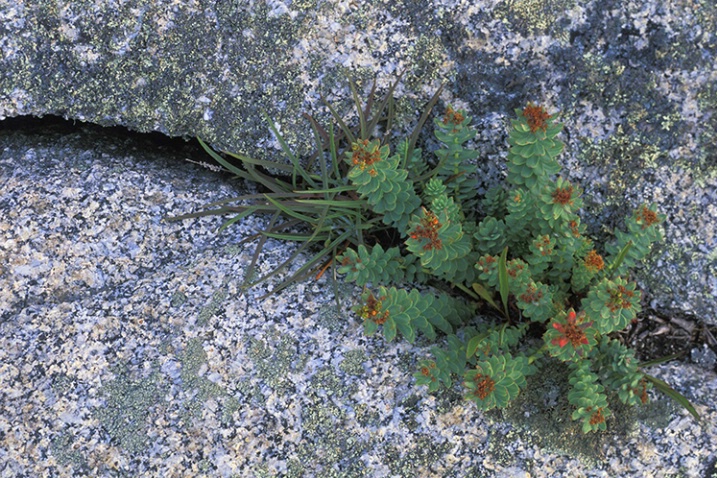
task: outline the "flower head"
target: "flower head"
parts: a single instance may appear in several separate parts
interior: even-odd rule
[[[487,375],[478,374],[473,377],[473,383],[475,387],[471,392],[473,395],[481,400],[485,400],[495,389],[495,381],[491,377]]]
[[[371,165],[377,162],[381,159],[381,154],[378,142],[371,142],[367,140],[359,140],[352,144],[352,152],[353,150],[351,161],[353,165],[357,166],[362,170]]]
[[[592,321],[581,324],[577,324],[577,315],[573,309],[567,315],[566,323],[562,324],[558,322],[553,322],[552,325],[561,335],[555,338],[550,342],[554,345],[557,345],[562,348],[566,346],[569,342],[576,350],[581,345],[587,345],[589,342],[584,330],[592,325]]]
[[[358,310],[358,315],[365,320],[369,320],[379,325],[383,324],[389,319],[389,312],[382,309],[382,301],[385,297],[377,298],[372,294],[370,294],[367,299],[365,305]]]
[[[535,132],[539,129],[546,131],[547,127],[547,120],[551,118],[551,117],[543,107],[534,105],[530,102],[523,111],[523,115],[526,119],[531,132]]]
[[[643,229],[660,222],[660,219],[657,213],[653,211],[646,206],[643,205],[640,210],[637,211],[636,217],[638,224],[641,224]]]
[[[420,223],[410,232],[410,238],[416,240],[427,239],[428,241],[423,247],[424,250],[438,250],[442,249],[442,241],[438,236],[438,232],[442,225],[435,214],[430,211],[424,209],[424,216],[420,219]]]
[[[602,270],[604,267],[604,260],[595,250],[591,250],[586,256],[584,262],[585,266],[589,271],[596,272]]]
[[[456,111],[450,106],[448,106],[443,119],[443,123],[446,125],[451,124],[455,126],[459,125],[461,123],[465,120],[465,116],[460,112]]]

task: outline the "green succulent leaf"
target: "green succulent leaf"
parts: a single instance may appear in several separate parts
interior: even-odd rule
[[[521,356],[513,357],[509,352],[497,355],[493,355],[486,360],[478,362],[474,368],[463,373],[463,383],[466,390],[466,397],[477,404],[483,410],[489,410],[496,407],[503,408],[511,401],[517,397],[521,388],[526,386],[525,376],[534,373],[534,367],[528,363],[527,357]]]

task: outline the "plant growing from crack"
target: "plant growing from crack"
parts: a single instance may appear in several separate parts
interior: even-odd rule
[[[365,289],[355,309],[369,335],[380,330],[388,342],[400,335],[413,343],[419,333],[434,341],[443,333],[446,345],[433,347],[431,359],[422,360],[414,377],[431,391],[453,386],[456,379],[464,386],[465,396],[483,410],[507,406],[527,385],[526,377],[557,360],[568,364],[571,389],[567,398],[574,407],[572,418],[580,422],[583,432],[604,430],[611,413],[607,394],[613,391],[621,402],[633,406],[647,401],[647,390],[654,386],[671,396],[698,418],[693,405],[666,384],[644,372],[633,352],[614,335],[637,317],[642,296],[626,273],[648,255],[652,244],[662,238],[661,223],[665,220],[654,205],[641,205],[626,222],[626,231],[617,231],[614,241],[601,250],[587,237],[579,216],[581,189],[561,177],[557,158],[565,146],[557,137],[563,127],[544,108],[531,104],[517,111],[510,130],[506,186],[495,187],[480,199],[470,181],[477,153],[465,145],[476,135],[464,113],[448,107],[443,117],[434,119],[435,135],[442,146],[435,152],[437,162],[429,163],[415,146],[417,135],[441,91],[434,95],[411,138],[399,143],[392,154],[385,140],[369,138],[378,121],[391,122],[391,115],[380,116],[391,99],[384,99],[377,115],[370,119],[371,101],[362,109],[352,84],[359,115],[360,133],[350,129],[332,109],[342,135],[321,129],[316,122],[318,175],[301,166],[272,127],[292,162],[290,182],[274,178],[258,170],[257,166],[279,166],[240,156],[245,169],[234,166],[206,147],[215,159],[238,176],[258,182],[266,188],[264,194],[234,198],[253,202],[239,206],[228,206],[191,215],[238,213],[226,226],[251,213],[271,212],[270,228],[260,235],[302,241],[299,252],[314,242],[324,246],[280,288],[319,266],[322,271],[335,260],[338,272]],[[482,301],[495,310],[496,321],[477,320],[476,310]],[[279,233],[279,229],[302,222],[311,226],[309,234]],[[289,219],[277,227],[276,222],[281,215]],[[486,214],[478,217],[478,202]]]

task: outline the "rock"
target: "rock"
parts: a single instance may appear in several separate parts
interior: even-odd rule
[[[575,436],[563,392],[546,401],[550,390],[564,388],[566,380],[545,369],[516,405],[502,413],[482,413],[453,390],[431,394],[411,378],[419,360],[428,355],[431,343],[385,342],[381,337],[364,337],[360,321],[348,309],[360,290],[346,286],[339,290],[342,305],[337,309],[328,279],[299,284],[267,299],[259,299],[276,281],[244,292],[240,283],[254,248],[235,244],[267,222],[258,216],[247,217],[222,234],[215,233],[223,219],[211,216],[179,223],[163,221],[165,216],[192,211],[211,201],[246,192],[246,185],[180,160],[184,154],[126,137],[111,137],[84,127],[72,133],[0,131],[0,475],[7,476],[320,476],[334,472],[348,477],[580,476],[701,476],[714,459],[717,374],[678,361],[649,369],[691,399],[705,419],[701,426],[664,396],[652,392],[650,405],[629,412],[616,407],[609,434]],[[269,240],[258,265],[266,271],[290,256],[292,246]]]
[[[717,57],[717,6],[713,3],[639,1],[627,3],[617,0],[568,1],[488,0],[484,2],[407,0],[365,2],[264,0],[260,1],[175,2],[170,0],[110,2],[38,0],[1,6],[0,117],[52,114],[102,125],[123,125],[137,131],[158,131],[171,136],[202,137],[216,148],[284,161],[263,113],[274,120],[293,149],[301,155],[312,149],[312,136],[301,113],[312,113],[325,125],[329,117],[319,97],[323,95],[349,116],[351,101],[345,78],[355,77],[364,96],[374,76],[382,93],[405,67],[404,80],[395,92],[398,129],[414,124],[423,105],[442,82],[447,82],[440,101],[468,109],[480,132],[476,145],[481,152],[479,189],[499,180],[505,155],[506,124],[514,109],[534,100],[561,114],[566,126],[565,174],[586,187],[586,224],[605,241],[627,213],[643,201],[655,201],[667,216],[667,238],[637,277],[657,310],[687,313],[717,324],[717,147]]]

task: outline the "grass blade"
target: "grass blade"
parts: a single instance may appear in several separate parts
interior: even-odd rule
[[[609,267],[607,273],[607,277],[611,278],[616,270],[618,270],[621,265],[626,257],[628,252],[634,243],[630,240],[623,248],[620,252],[615,260]]]
[[[472,286],[473,290],[484,300],[490,305],[498,311],[502,311],[500,307],[497,303],[493,300],[492,295],[485,287],[478,283],[473,283]]]
[[[343,133],[351,144],[356,142],[356,138],[351,130],[345,123],[341,117],[332,105],[321,95],[322,100],[329,110],[331,114],[338,124]]]
[[[224,153],[232,157],[241,161],[246,164],[251,164],[256,166],[260,166],[266,168],[271,168],[279,170],[288,173],[292,173],[293,167],[289,164],[272,161],[256,159],[245,155],[234,153],[228,152]]]
[[[248,207],[248,208],[230,219],[224,222],[218,230],[219,234],[221,232],[233,224],[255,212],[257,208],[253,207]]]
[[[356,187],[351,185],[346,185],[344,186],[339,186],[331,188],[314,190],[314,189],[294,191],[297,196],[301,195],[314,194],[335,193],[339,193],[352,191],[356,191]]]
[[[658,364],[667,362],[681,357],[685,355],[685,351],[673,354],[663,357],[655,359],[639,364],[638,367],[643,368]]]
[[[321,135],[316,127],[312,121],[311,126],[315,136],[317,144],[317,157],[319,164],[321,172],[323,190],[327,190],[331,187],[331,183],[326,165],[325,158],[323,154],[324,146],[321,140]],[[324,192],[324,199],[329,199],[329,194]]]
[[[361,106],[360,100],[357,91],[356,86],[352,78],[349,78],[349,86],[356,106],[356,110],[359,118],[360,128],[360,135],[362,139],[367,139],[367,131],[366,118],[363,110]],[[375,88],[375,82],[374,85]],[[370,96],[369,99],[370,102]]]
[[[365,202],[349,200],[315,199],[298,199],[294,202],[298,203],[310,205],[314,204],[318,206],[331,206],[342,209],[346,210],[357,209],[361,209],[365,206]]]
[[[289,208],[285,205],[268,195],[265,195],[266,199],[271,203],[276,206],[278,210],[288,216],[310,224],[314,223],[315,219],[309,216],[304,215],[297,212]]]
[[[265,243],[268,238],[260,234],[258,243],[249,265],[246,270],[244,275],[242,287],[245,290],[251,287],[248,283],[250,282],[251,278],[254,274],[258,258],[262,250]],[[268,228],[269,229],[273,228],[277,220],[280,216],[280,211],[276,211],[269,223]],[[243,240],[240,244],[244,242]]]
[[[651,382],[660,391],[677,402],[691,414],[695,418],[697,422],[701,422],[701,418],[697,411],[687,398],[672,388],[665,382],[657,378],[644,373],[644,377]]]
[[[422,114],[416,127],[411,134],[406,153],[407,158],[411,157],[421,131],[433,108],[436,104],[444,87],[444,84],[442,84],[427,104]]]
[[[263,299],[287,287],[292,283],[299,282],[307,278],[311,275],[311,269],[323,260],[325,256],[326,256],[350,236],[351,232],[347,230],[345,233],[338,237],[325,247],[297,270],[292,276],[281,283],[270,292],[259,299]],[[283,263],[282,267],[294,261],[294,260],[298,254],[294,253],[291,258]],[[275,274],[276,270],[263,278],[263,280]],[[307,247],[308,242],[302,245]]]
[[[386,116],[387,124],[385,135],[389,135],[391,125],[393,121],[393,95],[395,90],[400,82],[402,77],[406,70],[405,68],[397,77],[396,81],[391,85],[380,103],[376,114],[371,120],[369,124],[367,133],[371,135],[381,118],[381,115],[388,105],[391,106]],[[368,115],[368,110],[371,106],[373,102],[373,97],[376,87],[376,81],[375,78],[369,98],[369,103],[367,103],[367,110],[366,114]]]
[[[498,266],[499,286],[499,290],[504,310],[505,317],[510,320],[508,309],[509,285],[509,279],[507,269],[507,254],[508,248],[505,247],[499,260]]]
[[[316,184],[308,173],[304,169],[301,165],[299,160],[291,151],[288,145],[274,123],[268,115],[264,113],[265,120],[267,120],[272,131],[276,136],[284,153],[290,160],[294,167],[292,173],[292,184],[295,190],[297,188],[295,175],[298,172],[305,181],[313,188],[317,188]]]

